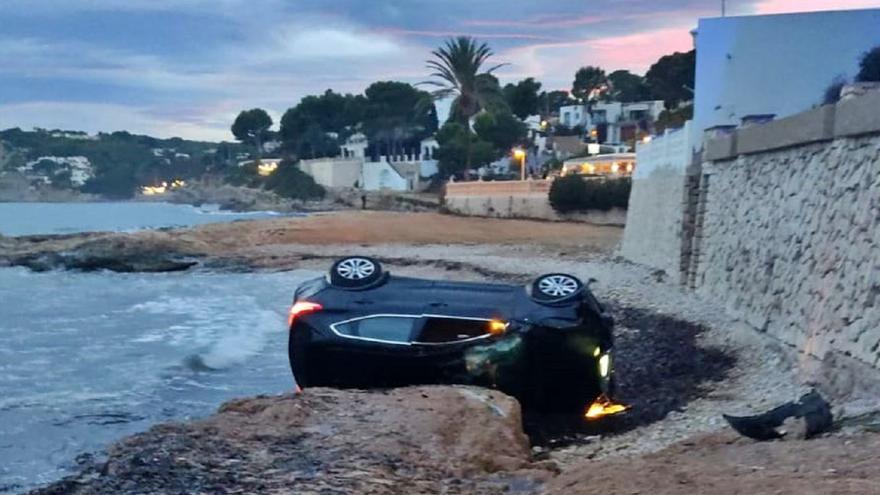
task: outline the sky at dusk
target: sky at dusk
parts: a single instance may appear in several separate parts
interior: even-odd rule
[[[641,74],[661,55],[693,48],[689,30],[695,27],[698,18],[719,16],[721,0],[150,0],[1,0],[0,5],[0,129],[17,126],[75,129],[89,132],[123,130],[160,136],[230,141],[229,126],[240,109],[263,107],[276,119],[303,96],[330,88],[342,92],[360,92],[375,80],[398,80],[415,83],[427,78],[424,62],[434,47],[452,35],[472,35],[488,42],[495,52],[495,61],[509,63],[498,74],[503,83],[534,76],[548,89],[569,89],[575,70],[582,65],[598,65],[609,71],[625,68]],[[880,0],[727,0],[728,16],[839,9],[880,7]]]

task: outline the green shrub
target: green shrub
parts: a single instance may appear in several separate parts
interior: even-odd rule
[[[552,206],[558,213],[565,213],[577,211],[596,210],[606,211],[615,207],[627,209],[631,186],[631,179],[627,178],[603,179],[587,179],[578,175],[569,175],[556,179],[551,186],[549,193],[549,199]]]
[[[236,186],[258,188],[264,183],[263,178],[259,175],[257,170],[258,166],[256,162],[251,162],[244,165],[231,168],[226,175],[226,181],[230,184]]]
[[[265,188],[272,191],[281,196],[296,199],[320,199],[324,197],[326,191],[322,186],[316,183],[312,177],[299,169],[298,165],[293,162],[288,160],[284,160],[279,165],[277,170],[265,180]]]

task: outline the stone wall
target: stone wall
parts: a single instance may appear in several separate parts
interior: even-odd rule
[[[525,181],[483,181],[451,183],[446,185],[445,206],[448,211],[461,215],[504,218],[521,218],[560,221],[573,221],[604,225],[623,226],[626,221],[627,210],[616,208],[606,211],[593,211],[564,214],[560,214],[553,209],[549,201],[550,180],[527,180]]]
[[[692,239],[693,255],[685,271],[698,294],[723,302],[729,312],[768,334],[794,347],[805,356],[822,360],[851,358],[875,368],[880,368],[880,92],[760,126],[745,128],[719,141],[706,143],[706,155],[714,160],[703,163],[697,194],[697,220]]]

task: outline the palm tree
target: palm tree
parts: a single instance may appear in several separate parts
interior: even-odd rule
[[[421,83],[439,87],[430,94],[434,100],[454,97],[449,118],[462,122],[467,127],[470,118],[483,109],[490,109],[502,104],[503,99],[498,81],[491,73],[507,64],[499,64],[481,72],[481,69],[493,53],[487,44],[466,36],[448,39],[443,46],[431,52],[435,59],[427,61],[427,67],[432,70],[431,77],[436,79]]]
[[[438,87],[429,94],[434,101],[454,97],[451,107],[449,120],[460,122],[466,130],[466,158],[465,177],[468,178],[471,165],[471,147],[472,141],[470,119],[483,109],[494,109],[505,104],[497,78],[491,73],[507,64],[499,64],[482,71],[484,65],[494,54],[486,43],[467,36],[447,39],[444,45],[431,52],[434,58],[427,61],[427,67],[433,71],[430,75],[435,79],[420,83]]]

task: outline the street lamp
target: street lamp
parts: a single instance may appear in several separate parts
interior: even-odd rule
[[[525,181],[525,166],[526,152],[521,148],[513,148],[513,154],[516,159],[520,160],[521,174],[521,180]]]

